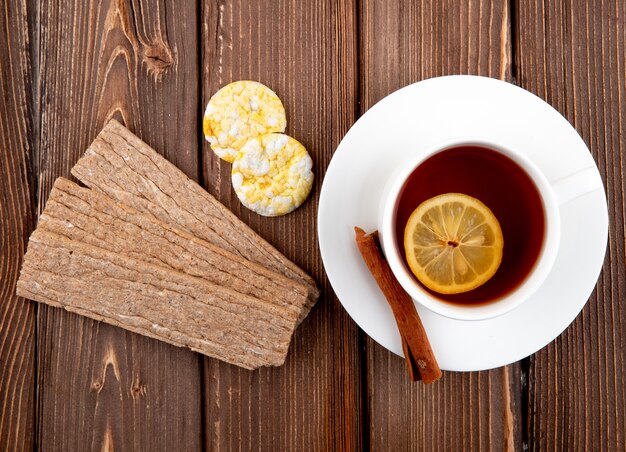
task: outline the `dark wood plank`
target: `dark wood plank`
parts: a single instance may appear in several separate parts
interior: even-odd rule
[[[40,90],[41,130],[38,139],[39,150],[40,210],[56,176],[69,176],[70,169],[109,117],[117,118],[193,178],[198,176],[198,44],[199,24],[196,7],[188,2],[107,0],[83,2],[41,3]],[[38,354],[39,364],[39,418],[38,441],[44,450],[201,450],[201,359],[194,353],[52,308],[40,306]]]
[[[35,413],[35,370],[36,366],[35,337],[36,312],[34,303],[15,296],[15,286],[28,235],[33,227],[32,201],[35,190],[32,176],[33,126],[31,60],[32,56],[27,18],[33,12],[25,2],[10,0],[2,4],[2,19],[0,23],[0,120],[0,450],[32,450],[34,445]]]
[[[408,380],[404,361],[381,347],[368,338],[366,344],[369,423],[371,450],[522,450],[521,422],[522,418],[520,368],[519,363],[491,371],[473,373],[444,372],[443,380],[429,386],[412,383]],[[361,7],[361,95],[363,112],[383,97],[396,89],[421,79],[450,74],[476,74],[511,80],[511,60],[510,19],[507,1],[444,2],[385,2],[373,0],[363,0]]]
[[[603,272],[596,289],[582,313],[557,340],[530,359],[528,435],[530,450],[624,450],[626,446],[626,390],[626,278],[625,223],[626,123],[626,3],[621,0],[586,2],[581,0],[544,2],[539,0],[516,2],[515,13],[518,23],[516,38],[518,83],[549,102],[573,124],[588,145],[600,169],[607,191],[610,230],[608,250]]]
[[[203,9],[204,105],[217,89],[228,82],[241,79],[258,80],[273,88],[285,103],[287,114],[287,131],[307,147],[313,158],[316,182],[309,200],[296,212],[280,218],[263,218],[243,208],[231,188],[230,165],[219,160],[205,143],[204,150],[205,186],[219,199],[275,246],[316,278],[323,291],[322,299],[297,331],[284,367],[249,372],[212,360],[205,362],[206,386],[206,448],[212,450],[362,450],[361,437],[359,355],[356,327],[334,297],[324,274],[317,245],[316,220],[318,196],[325,169],[336,146],[354,120],[357,109],[356,10],[353,2],[283,0],[276,2],[234,0],[230,1],[205,1]]]

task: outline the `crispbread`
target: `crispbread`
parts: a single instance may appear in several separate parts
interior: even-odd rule
[[[281,316],[285,309],[280,306],[212,284],[200,278],[127,257],[38,228],[31,236],[17,286],[17,295],[65,309],[179,346],[186,346],[196,351],[248,369],[281,365],[285,359],[297,319]]]
[[[210,282],[281,306],[284,310],[283,315],[299,319],[306,303],[307,291],[305,286],[279,274],[215,246],[122,204],[96,191],[81,187],[65,178],[57,178],[39,221],[38,228],[45,230],[119,254],[203,278]]]
[[[164,222],[184,230],[193,235],[228,251],[237,254],[306,285],[309,295],[307,306],[302,310],[305,316],[320,295],[313,279],[269,244],[201,187],[115,120],[110,120],[72,170],[72,174],[87,185],[142,212],[150,214]]]

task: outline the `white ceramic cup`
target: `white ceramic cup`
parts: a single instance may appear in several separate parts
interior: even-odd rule
[[[462,320],[482,320],[502,315],[516,308],[531,296],[542,284],[548,275],[555,261],[559,246],[560,234],[560,219],[559,206],[581,193],[588,191],[585,187],[586,181],[585,174],[576,174],[578,180],[573,183],[549,183],[539,168],[519,151],[482,138],[456,138],[418,152],[416,156],[402,165],[388,182],[382,197],[379,210],[378,223],[381,244],[391,268],[394,274],[402,286],[416,302],[437,313],[450,318]],[[444,301],[433,295],[417,282],[409,269],[405,266],[403,256],[404,250],[398,250],[395,234],[396,209],[399,195],[407,180],[417,167],[430,157],[438,153],[459,146],[477,146],[489,149],[500,153],[517,163],[531,178],[539,191],[545,216],[545,229],[541,251],[534,266],[523,282],[504,296],[487,304],[463,305]]]

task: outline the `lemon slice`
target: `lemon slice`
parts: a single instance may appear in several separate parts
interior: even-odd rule
[[[488,281],[496,272],[502,260],[503,244],[503,235],[498,221],[489,208],[476,198],[457,193],[449,193],[434,197],[420,204],[411,215],[405,228],[404,243],[407,262],[412,272],[427,288],[442,294],[456,294],[473,290]]]

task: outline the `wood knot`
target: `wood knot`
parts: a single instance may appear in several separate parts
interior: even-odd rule
[[[138,379],[140,378],[135,378],[130,388],[130,394],[133,399],[136,400],[140,398],[146,394],[146,386]]]
[[[93,382],[91,386],[93,391],[98,392],[98,394],[101,390],[103,386],[103,384],[101,381],[97,380]]]
[[[166,70],[174,64],[174,52],[165,42],[157,42],[145,45],[143,51],[143,60],[148,68],[148,72],[155,76],[157,78],[161,76]]]

